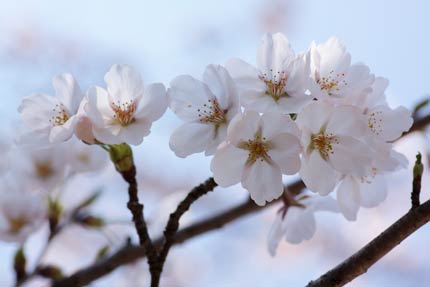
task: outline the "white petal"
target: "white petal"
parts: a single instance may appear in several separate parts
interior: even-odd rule
[[[413,123],[411,112],[407,109],[403,107],[399,107],[395,109],[391,109],[387,106],[378,106],[369,112],[368,117],[369,127],[374,134],[376,136],[386,141],[393,141],[397,139],[405,132],[409,130]]]
[[[300,152],[301,150],[300,143],[297,137],[287,133],[283,133],[273,138],[270,142],[271,149],[267,152],[271,158],[275,163],[279,165],[283,174],[291,175],[297,173],[300,169]]]
[[[21,117],[24,122],[26,126],[32,130],[37,130],[48,129],[53,126],[49,121],[51,117],[53,112],[53,108],[58,104],[58,100],[53,97],[47,95],[41,94],[37,94],[30,96],[23,99],[18,109],[21,114]]]
[[[321,195],[326,195],[330,193],[334,188],[337,182],[337,176],[335,170],[325,161],[323,159],[318,152],[315,151],[310,154],[311,155],[307,158],[303,155],[301,166],[300,175],[302,179],[306,185],[311,191],[319,193]]]
[[[337,38],[331,36],[326,42],[315,47],[317,50],[320,57],[319,64],[319,70],[321,77],[324,76],[329,75],[332,70],[336,73],[343,72],[350,66],[351,61],[351,57],[349,53],[347,53],[346,48]]]
[[[362,176],[370,173],[373,155],[371,150],[368,145],[354,138],[345,136],[336,137],[338,143],[332,144],[333,152],[329,156],[329,160],[335,169],[342,173],[346,174],[350,174],[358,176]]]
[[[264,91],[265,87],[266,87],[263,81],[259,79],[259,73],[257,69],[249,64],[240,59],[230,59],[226,64],[226,68],[229,72],[240,89],[246,89],[253,90]]]
[[[56,92],[56,95],[60,101],[64,104],[71,114],[75,114],[78,110],[78,108],[84,96],[77,82],[71,74],[63,74],[53,77],[53,85]]]
[[[339,106],[334,110],[330,119],[327,125],[326,133],[331,133],[335,135],[343,135],[352,136],[358,138],[362,136],[366,132],[365,118],[357,107],[351,106]]]
[[[100,129],[105,128],[106,122],[112,120],[114,117],[114,113],[110,105],[108,96],[107,91],[99,87],[93,87],[88,90],[88,102],[84,108],[86,114],[91,121],[94,126]]]
[[[204,151],[209,144],[214,138],[215,134],[215,129],[214,125],[209,125],[197,123],[185,123],[176,129],[171,136],[169,143],[170,147],[175,153],[178,157],[185,157],[189,155],[194,153],[198,153]]]
[[[218,149],[215,154],[211,162],[210,168],[214,175],[215,182],[221,186],[226,187],[233,185],[241,181],[242,172],[243,172],[248,155],[248,152],[242,149],[239,149],[230,144],[226,144]]]
[[[284,225],[282,218],[282,214],[278,212],[269,232],[268,236],[267,241],[268,250],[272,257],[276,255],[276,251],[279,244],[286,231]]]
[[[305,240],[310,240],[313,236],[315,234],[316,228],[315,216],[312,212],[302,208],[296,207],[290,207],[286,215],[285,222],[286,237],[286,241],[293,244],[298,244]]]
[[[261,72],[266,78],[271,79],[279,72],[283,72],[285,64],[286,64],[295,58],[294,53],[287,39],[284,35],[280,33],[272,34],[266,33],[263,37],[261,46],[259,47],[257,57],[257,64],[258,68]]]
[[[266,95],[264,90],[253,90],[247,89],[249,90],[242,90],[240,94],[241,99],[241,103],[245,109],[250,110],[254,110],[258,112],[263,113],[278,110],[278,103],[271,97]]]
[[[277,136],[282,133],[288,133],[298,137],[300,136],[300,132],[295,122],[291,120],[290,116],[281,113],[276,111],[272,112],[265,113],[262,117],[262,121],[263,127],[262,136],[269,140]]]
[[[319,102],[313,102],[304,108],[302,112],[299,113],[297,117],[296,122],[300,129],[309,129],[312,133],[317,134],[319,133],[322,127],[326,125],[333,111],[332,107],[324,103],[317,101]]]
[[[157,84],[152,84],[147,86],[145,90],[142,98],[139,102],[138,110],[136,111],[135,116],[136,119],[144,119],[147,121],[152,122],[157,120],[163,115],[167,108],[168,104],[168,98],[165,89],[164,85],[159,83],[155,83]]]
[[[105,76],[104,79],[107,85],[107,90],[109,94],[111,101],[123,103],[132,101],[138,98],[140,98],[143,92],[143,82],[140,73],[130,66],[126,65],[122,65],[114,64]]]
[[[75,130],[76,125],[79,119],[76,115],[68,119],[68,121],[62,125],[56,126],[52,128],[50,133],[49,140],[52,143],[60,143],[69,140],[72,136]]]
[[[214,96],[205,83],[202,82],[188,75],[181,75],[172,80],[170,84],[170,88],[168,91],[168,95],[170,99],[170,107],[175,114],[184,121],[189,121],[198,120],[199,110],[204,108]]]
[[[245,113],[236,115],[231,121],[228,127],[228,138],[230,142],[236,145],[242,141],[246,141],[250,139],[254,139],[256,133],[261,125],[261,119],[259,113],[255,111],[246,111]]]
[[[301,112],[305,106],[309,104],[312,100],[312,97],[304,93],[300,94],[298,94],[295,96],[288,97],[279,99],[277,103],[279,108],[283,113],[288,114],[294,113],[296,114]]]
[[[361,204],[361,197],[358,183],[352,177],[348,176],[349,177],[344,178],[338,188],[337,193],[337,200],[341,211],[347,220],[352,221],[356,221],[358,211]]]
[[[368,208],[375,207],[381,203],[386,199],[387,195],[387,185],[384,176],[378,175],[369,182],[364,182],[360,184],[361,196],[361,206]]]
[[[249,166],[246,166],[242,175],[242,185],[250,192],[250,196],[254,201],[258,205],[262,206],[271,201],[280,197],[284,190],[281,171],[279,167],[275,163],[271,162],[269,163],[263,160],[256,160],[256,162]]]
[[[352,64],[345,76],[345,80],[347,84],[346,86],[342,86],[342,88],[344,95],[352,95],[358,93],[364,92],[369,94],[372,90],[371,88],[375,78],[373,74],[370,74],[370,69],[366,65],[360,64]]]
[[[226,110],[233,109],[239,110],[239,101],[238,94],[235,83],[226,69],[219,65],[208,65],[203,75],[203,79],[204,81],[211,91],[216,97],[222,109]]]

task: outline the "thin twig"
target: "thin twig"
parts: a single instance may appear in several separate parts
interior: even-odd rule
[[[416,161],[413,170],[413,180],[411,198],[412,208],[417,208],[420,204],[420,199],[421,185],[423,170],[423,165],[421,161],[422,156],[419,152],[416,157]]]
[[[343,262],[316,280],[309,283],[306,287],[319,287],[332,286],[330,287],[342,286],[364,273],[374,264],[398,245],[405,239],[425,224],[430,221],[430,200],[418,207],[412,209],[387,229],[360,250]]]

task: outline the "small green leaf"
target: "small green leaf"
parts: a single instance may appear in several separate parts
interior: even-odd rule
[[[96,261],[98,261],[106,257],[110,249],[109,245],[105,245],[107,246],[102,247],[98,252],[96,256]]]
[[[47,278],[55,280],[61,279],[63,276],[62,270],[59,267],[51,265],[47,265],[45,266],[41,266],[37,268],[36,273],[41,276]]]
[[[14,268],[16,276],[18,282],[24,278],[26,277],[26,258],[24,252],[23,247],[20,247],[15,254],[14,259]]]

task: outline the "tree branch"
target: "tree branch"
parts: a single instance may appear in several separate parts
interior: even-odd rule
[[[356,253],[340,264],[316,280],[309,283],[306,287],[315,287],[332,286],[330,287],[342,286],[351,281],[355,278],[364,273],[376,262],[398,245],[405,239],[425,224],[430,221],[430,200],[418,207],[413,209],[412,209],[382,233]]]
[[[125,246],[111,256],[92,265],[78,271],[72,275],[61,280],[54,282],[53,287],[69,287],[82,286],[91,283],[91,282],[108,274],[115,269],[123,265],[133,262],[146,256],[145,248],[136,246]],[[204,233],[220,228],[229,223],[241,217],[263,209],[279,201],[274,201],[263,207],[256,206],[251,200],[249,200],[241,204],[224,212],[186,227],[176,233],[174,244],[180,243]],[[404,133],[402,137],[407,135],[413,132],[421,130],[427,126],[430,122],[430,115],[421,118],[415,119],[413,125],[409,131]],[[297,181],[287,186],[288,190],[293,193],[299,193],[304,187],[303,182]],[[160,247],[163,242],[162,239],[154,240],[154,246]]]

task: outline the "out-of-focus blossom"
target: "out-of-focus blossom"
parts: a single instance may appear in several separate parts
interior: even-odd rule
[[[345,97],[349,97],[360,94],[366,94],[372,91],[371,87],[374,80],[374,76],[366,65],[360,64],[351,64],[351,55],[346,51],[346,47],[336,38],[332,37],[324,43],[318,45],[312,43],[309,51],[310,61],[310,65],[311,79],[309,89],[311,91],[312,97],[321,100],[337,103],[344,101]]]
[[[239,100],[235,84],[226,69],[221,66],[215,65],[208,65],[203,75],[203,81],[200,81],[188,75],[181,75],[172,80],[168,94],[171,100],[170,107],[179,118],[186,122],[175,130],[170,139],[170,147],[178,157],[185,157],[191,154],[205,151],[205,155],[212,155],[215,151],[218,145],[226,138],[227,132],[227,127],[231,120],[240,110]]]
[[[77,114],[83,95],[75,79],[69,74],[62,74],[53,78],[53,85],[56,92],[56,97],[52,97],[44,94],[37,94],[24,98],[18,110],[21,114],[24,123],[32,132],[45,138],[52,143],[57,143],[65,141],[71,138],[74,132],[76,124],[78,120]]]
[[[304,150],[300,174],[307,187],[311,190],[325,196],[332,191],[338,182],[340,174],[349,174],[357,176],[364,176],[370,173],[372,160],[372,151],[368,145],[362,140],[366,127],[363,120],[363,116],[360,112],[358,108],[351,106],[340,106],[335,108],[323,102],[318,101],[310,104],[297,116],[297,123],[302,133],[302,143]]]
[[[259,112],[266,112],[275,109],[285,113],[297,113],[313,99],[306,92],[309,82],[309,66],[304,55],[301,54],[296,56],[287,39],[284,35],[280,33],[274,34],[266,34],[263,36],[262,43],[258,50],[257,57],[257,69],[245,62],[239,59],[232,59],[227,64],[227,68],[232,75],[238,85],[240,93],[242,105],[246,108],[255,110]]]
[[[302,206],[294,206],[284,207],[279,210],[277,214],[268,236],[268,249],[271,255],[275,256],[277,248],[282,238],[285,237],[286,241],[293,244],[298,244],[306,240],[310,240],[316,232],[316,226],[315,213],[321,211],[338,212],[338,208],[335,200],[329,196],[325,197],[307,194],[308,195],[299,195],[294,199]]]
[[[99,171],[107,165],[108,159],[108,154],[104,150],[97,146],[93,145],[88,145],[82,142],[76,141],[78,140],[74,140],[67,144],[69,148],[67,150],[68,162],[70,165],[72,172],[88,172]]]
[[[47,218],[46,205],[43,199],[42,194],[26,183],[8,177],[8,178],[2,180],[0,192],[0,240],[10,242],[17,242],[22,243],[43,224],[43,221]]]
[[[134,145],[140,144],[145,136],[149,134],[153,122],[161,117],[167,108],[168,102],[164,86],[159,83],[149,85],[144,89],[143,81],[139,73],[133,67],[126,65],[113,65],[104,78],[107,85],[107,90],[97,86],[89,89],[88,94],[88,102],[85,107],[86,114],[92,123],[93,133],[96,139],[101,142],[107,144],[113,144],[128,143]]]
[[[9,161],[10,145],[2,141],[0,141],[0,175],[6,171],[9,167]]]
[[[261,116],[256,111],[248,111],[243,114],[239,114],[233,119],[228,128],[227,142],[218,148],[211,163],[211,169],[214,174],[215,181],[221,186],[226,187],[241,182],[243,187],[249,191],[252,199],[259,205],[263,205],[268,202],[280,197],[284,189],[282,179],[282,174],[292,175],[300,170],[300,160],[299,156],[301,149],[299,137],[299,130],[290,117],[277,112],[267,113]]]

